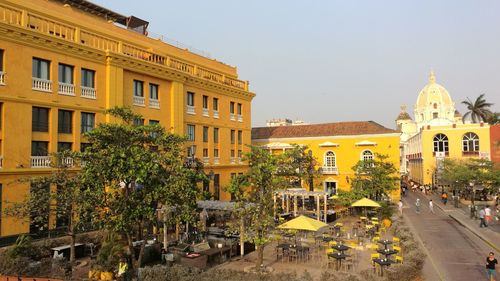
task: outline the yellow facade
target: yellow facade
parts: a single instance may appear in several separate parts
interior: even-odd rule
[[[205,162],[206,172],[213,171],[215,176],[209,188],[213,194],[218,180],[220,200],[227,200],[231,197],[223,191],[232,174],[244,172],[247,166],[240,162],[238,155],[246,150],[251,141],[251,102],[254,95],[248,89],[248,82],[239,80],[236,68],[176,47],[119,26],[101,16],[95,15],[57,1],[28,0],[24,1],[0,0],[0,49],[3,63],[0,70],[0,197],[0,237],[29,232],[29,222],[8,217],[3,213],[8,202],[20,202],[29,191],[29,185],[17,181],[30,176],[47,174],[50,170],[45,164],[43,156],[35,158],[32,151],[34,145],[47,145],[47,153],[57,152],[59,146],[68,145],[77,152],[86,141],[82,135],[82,126],[88,126],[87,121],[82,125],[82,113],[94,116],[94,124],[113,121],[103,114],[104,110],[117,106],[129,106],[136,112],[144,116],[145,123],[158,121],[163,126],[175,133],[186,134],[188,125],[194,125],[196,138],[187,145],[194,148],[195,156]],[[47,130],[34,130],[34,107],[48,110]],[[92,83],[81,81],[86,70],[90,70]],[[70,127],[70,132],[59,133],[61,122]],[[219,129],[218,143],[214,143],[214,127]],[[208,127],[208,138],[206,143],[203,138],[203,127]],[[188,105],[188,92],[192,93],[194,104]],[[138,90],[134,81],[143,84],[143,91]],[[60,110],[64,110],[70,117],[60,117]],[[214,110],[214,98],[218,100],[218,111]],[[235,132],[234,144],[231,141],[231,129]],[[214,157],[215,149],[219,150],[219,158]],[[231,103],[234,103],[234,112],[230,113]],[[208,102],[204,108],[203,95]],[[157,96],[152,93],[157,88]]]
[[[419,133],[407,140],[407,151],[408,171],[409,179],[420,184],[440,184],[438,177],[437,164],[441,159],[449,158],[451,159],[484,158],[489,159],[490,155],[490,128],[488,124],[465,124],[459,123],[446,126],[428,126],[423,128]],[[437,142],[439,133],[447,137],[447,149],[441,149]],[[471,133],[477,136],[477,146],[471,146],[468,137]],[[467,142],[466,146],[464,146],[464,142]],[[447,150],[442,152],[439,150]]]
[[[353,166],[363,159],[363,152],[370,152],[374,155],[379,154],[388,156],[387,161],[392,162],[399,172],[399,138],[400,134],[394,131],[383,133],[375,133],[363,134],[363,128],[356,129],[357,123],[368,123],[366,122],[348,122],[353,124],[351,133],[345,134],[337,134],[333,132],[329,135],[317,136],[308,136],[294,137],[293,133],[301,130],[308,131],[311,126],[320,126],[323,124],[289,126],[269,128],[253,128],[253,135],[252,144],[258,146],[262,146],[269,149],[274,153],[278,153],[292,147],[292,145],[306,145],[312,152],[313,157],[317,160],[318,165],[315,169],[320,171],[320,176],[315,179],[314,186],[315,191],[327,191],[331,187],[348,191],[351,189],[351,181],[354,176]],[[255,133],[262,129],[264,130],[273,129],[282,131],[291,130],[290,135],[277,137],[261,138]],[[391,194],[392,200],[399,200],[400,193],[398,188]],[[303,183],[304,188],[308,189],[308,183]],[[332,154],[334,157],[333,164],[331,160]],[[330,156],[330,160],[326,159]]]

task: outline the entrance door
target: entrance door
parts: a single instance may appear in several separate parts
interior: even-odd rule
[[[337,182],[326,181],[324,185],[325,187],[325,192],[327,192],[328,196],[336,195],[337,193]]]

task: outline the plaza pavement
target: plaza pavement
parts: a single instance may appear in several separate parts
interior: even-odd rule
[[[426,196],[419,192],[410,192],[403,199],[404,207],[403,211],[405,220],[422,244],[428,257],[424,266],[424,280],[448,280],[459,281],[484,280],[486,275],[485,266],[485,258],[490,251],[496,252],[498,257],[500,253],[494,250],[498,247],[498,234],[489,228],[479,230],[479,223],[468,218],[462,209],[456,211],[451,205],[443,206],[436,195]],[[415,210],[415,198],[421,198],[421,211],[418,215]],[[434,203],[434,214],[429,212],[428,203],[431,197]]]

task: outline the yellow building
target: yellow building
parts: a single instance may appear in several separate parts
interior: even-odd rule
[[[251,102],[254,95],[248,88],[248,82],[239,80],[236,68],[147,36],[147,22],[134,17],[127,17],[85,1],[0,0],[0,202],[21,200],[29,191],[29,185],[20,183],[18,179],[50,172],[48,165],[49,154],[62,149],[80,150],[87,144],[82,134],[102,122],[113,122],[103,114],[104,110],[117,106],[128,106],[145,118],[137,122],[158,123],[176,133],[189,136],[188,152],[205,161],[207,173],[213,171],[213,180],[203,188],[213,193],[216,199],[227,200],[231,197],[222,190],[233,174],[245,172],[247,166],[239,160],[251,140]],[[37,232],[27,222],[8,217],[3,213],[6,207],[4,202],[0,207],[0,238],[22,233]]]
[[[320,166],[315,168],[321,172],[321,176],[314,183],[316,191],[324,191],[334,195],[338,189],[350,190],[351,179],[355,176],[352,168],[359,160],[372,159],[378,154],[389,156],[388,161],[392,162],[399,171],[399,140],[400,134],[396,131],[384,127],[373,121],[361,122],[347,122],[290,126],[252,128],[252,145],[262,146],[272,151],[283,151],[290,148],[294,145],[307,145]],[[400,193],[399,189],[391,194],[393,200],[399,200]]]
[[[444,87],[436,83],[435,73],[431,72],[428,83],[419,93],[414,110],[415,122],[403,108],[396,121],[396,125],[401,132],[402,172],[407,174],[409,179],[420,184],[431,184],[436,185],[441,184],[439,174],[442,160],[446,158],[459,159],[474,157],[490,159],[490,126],[483,123],[478,124],[464,123],[460,114],[455,108],[455,104]]]

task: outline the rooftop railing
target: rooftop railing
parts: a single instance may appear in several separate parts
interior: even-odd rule
[[[56,37],[63,40],[87,46],[91,48],[112,52],[143,60],[170,68],[200,78],[243,90],[248,91],[248,82],[231,77],[227,77],[223,74],[206,68],[200,65],[188,62],[178,58],[158,53],[153,50],[129,44],[114,38],[110,38],[106,36],[97,34],[91,31],[50,19],[36,13],[7,6],[2,4],[0,7],[0,22],[11,25],[15,25],[48,35]]]

